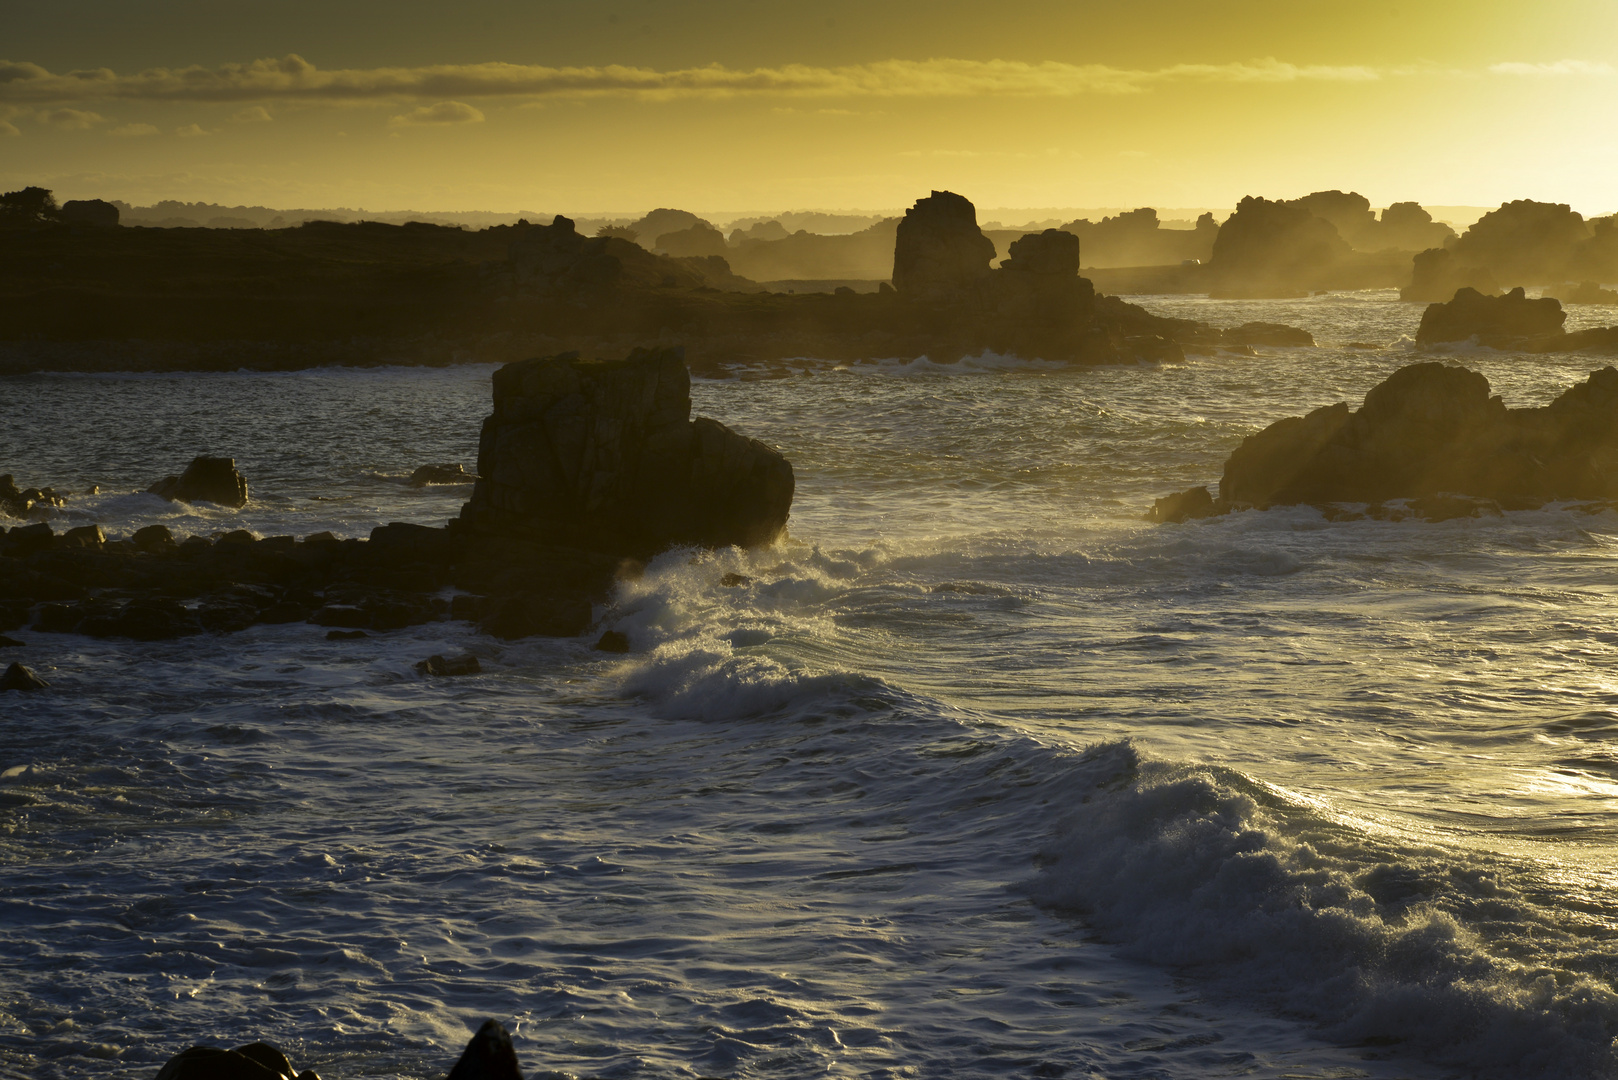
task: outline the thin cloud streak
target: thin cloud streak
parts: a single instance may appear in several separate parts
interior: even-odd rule
[[[553,67],[499,63],[415,67],[323,70],[296,54],[217,67],[157,68],[125,76],[104,68],[55,74],[37,64],[0,60],[0,101],[38,105],[111,100],[231,103],[283,99],[334,102],[467,98],[624,97],[650,99],[759,97],[882,98],[943,98],[997,95],[1025,97],[1138,94],[1165,85],[1195,83],[1271,85],[1295,83],[1369,83],[1388,78],[1467,73],[1444,70],[1291,64],[1271,58],[1227,64],[1181,64],[1158,69],[1125,69],[1105,65],[938,58],[921,61],[896,60],[837,67],[799,65],[746,69],[715,65],[666,71],[628,66]],[[1496,76],[1600,76],[1615,74],[1611,65],[1566,59],[1555,63],[1499,63],[1485,70]]]
[[[112,100],[235,102],[294,99],[340,102],[384,99],[494,97],[560,97],[717,98],[748,96],[850,97],[961,97],[993,94],[1032,97],[1139,93],[1163,84],[1197,82],[1268,84],[1299,82],[1369,82],[1389,73],[1365,66],[1294,65],[1273,59],[1217,65],[1186,64],[1148,71],[1106,66],[949,59],[897,60],[841,67],[787,66],[738,70],[718,65],[666,71],[629,66],[553,67],[499,63],[393,68],[323,70],[295,55],[211,68],[153,69],[125,76],[104,68],[55,74],[33,63],[0,61],[0,100],[36,104]]]

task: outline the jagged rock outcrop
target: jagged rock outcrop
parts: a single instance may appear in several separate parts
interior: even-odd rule
[[[952,192],[934,190],[929,197],[917,201],[898,224],[891,281],[900,295],[924,302],[946,303],[961,293],[970,292],[990,273],[990,263],[996,254],[993,242],[983,235],[976,221],[975,208],[969,200]]]
[[[1481,373],[1430,361],[1404,367],[1368,392],[1359,410],[1340,403],[1280,421],[1245,440],[1228,459],[1220,485],[1219,509],[1295,504],[1366,503],[1452,494],[1494,500],[1506,507],[1535,505],[1555,499],[1603,499],[1618,496],[1618,368],[1602,368],[1543,408],[1507,409]]]
[[[1559,301],[1549,297],[1529,299],[1523,288],[1519,287],[1502,296],[1486,296],[1471,288],[1461,288],[1449,302],[1430,304],[1424,313],[1416,337],[1418,344],[1464,341],[1475,337],[1482,344],[1498,348],[1523,339],[1562,334],[1566,316]]]
[[[1442,302],[1453,298],[1459,289],[1470,289],[1489,296],[1500,292],[1497,281],[1487,268],[1464,263],[1453,251],[1443,248],[1433,248],[1419,252],[1413,257],[1411,282],[1400,290],[1400,300],[1415,302]]]
[[[1079,273],[1081,260],[1081,242],[1078,236],[1051,227],[1040,233],[1026,234],[1009,245],[1007,259],[1001,261],[1001,268],[1011,272],[1072,277]]]
[[[151,486],[148,491],[170,500],[190,503],[204,501],[230,507],[239,508],[246,505],[249,495],[248,483],[236,469],[234,458],[224,457],[199,456],[178,476],[170,475]]]
[[[485,421],[480,441],[477,484],[460,520],[477,532],[519,535],[536,541],[625,554],[649,554],[673,544],[754,545],[772,542],[785,527],[795,484],[791,466],[779,453],[712,420],[690,418],[689,374],[680,349],[637,350],[622,362],[586,361],[573,354],[508,364],[494,375],[494,413]]]
[[[1251,196],[1242,199],[1233,215],[1221,226],[1213,248],[1209,271],[1214,285],[1210,294],[1221,297],[1285,297],[1302,295],[1327,285],[1335,268],[1350,254],[1350,247],[1330,222],[1318,217],[1302,203],[1273,201]]]

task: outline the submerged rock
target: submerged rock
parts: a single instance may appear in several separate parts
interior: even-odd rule
[[[415,670],[420,674],[435,677],[456,677],[473,675],[481,673],[481,665],[477,656],[469,654],[464,656],[447,658],[439,653],[415,664]]]
[[[1449,302],[1430,304],[1423,315],[1416,339],[1419,344],[1463,341],[1476,337],[1481,344],[1496,346],[1547,335],[1561,335],[1566,317],[1558,300],[1548,297],[1530,300],[1519,286],[1502,296],[1486,296],[1471,288],[1460,288]]]
[[[508,364],[494,375],[494,413],[485,421],[480,441],[477,483],[460,519],[474,531],[622,554],[647,555],[675,544],[755,546],[772,542],[785,528],[794,489],[792,466],[779,453],[708,418],[690,419],[690,378],[680,349],[636,350],[623,362],[585,361],[572,354]]]
[[[150,487],[148,491],[170,500],[190,503],[203,501],[236,508],[244,507],[248,500],[248,484],[235,467],[235,458],[199,456],[179,475],[166,477]]]
[[[470,483],[478,479],[477,474],[469,473],[460,463],[444,463],[423,465],[414,470],[409,480],[409,486],[418,488],[433,485],[444,485]]]
[[[1282,347],[1314,347],[1315,341],[1310,332],[1283,324],[1264,322],[1249,322],[1237,327],[1224,329],[1221,333],[1221,344],[1233,346],[1249,346],[1260,345]]]

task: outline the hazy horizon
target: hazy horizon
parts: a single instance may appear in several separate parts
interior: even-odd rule
[[[934,188],[961,192],[983,207],[1233,206],[1245,195],[1291,198],[1316,190],[1356,190],[1378,205],[1494,206],[1517,197],[1569,204],[1589,215],[1616,210],[1610,184],[1618,154],[1594,124],[1618,92],[1618,9],[1596,0],[1553,0],[1530,9],[1501,2],[1309,6],[1254,0],[1212,8],[1171,0],[1100,10],[1043,2],[989,17],[963,4],[860,6],[840,0],[793,12],[747,3],[548,4],[518,11],[491,0],[446,9],[421,3],[281,4],[273,12],[221,12],[195,0],[159,0],[136,9],[104,0],[71,0],[9,14],[0,81],[0,185],[47,185],[62,197],[505,212],[515,207],[904,207]]]

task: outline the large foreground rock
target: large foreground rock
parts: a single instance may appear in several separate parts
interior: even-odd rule
[[[636,350],[623,362],[586,361],[573,354],[508,364],[494,375],[494,412],[484,423],[479,447],[478,480],[461,520],[474,531],[628,555],[647,555],[675,544],[755,546],[773,541],[785,527],[795,486],[791,465],[777,452],[708,418],[691,419],[689,375],[680,349]]]
[[[1430,304],[1425,311],[1417,333],[1418,344],[1464,341],[1476,337],[1481,344],[1496,346],[1541,336],[1562,334],[1566,316],[1559,301],[1549,297],[1530,299],[1519,286],[1502,296],[1487,296],[1471,288],[1459,288],[1449,302]]]
[[[1481,373],[1439,363],[1420,363],[1401,369],[1368,392],[1358,411],[1343,402],[1278,422],[1244,441],[1228,459],[1219,490],[1222,509],[1304,503],[1374,502],[1451,493],[1496,500],[1507,508],[1560,499],[1603,499],[1618,496],[1618,368],[1602,368],[1543,408],[1507,409]]]
[[[205,501],[236,508],[244,507],[248,500],[248,483],[236,469],[234,458],[224,457],[199,456],[178,476],[171,475],[153,485],[147,490],[170,500],[190,503]]]

